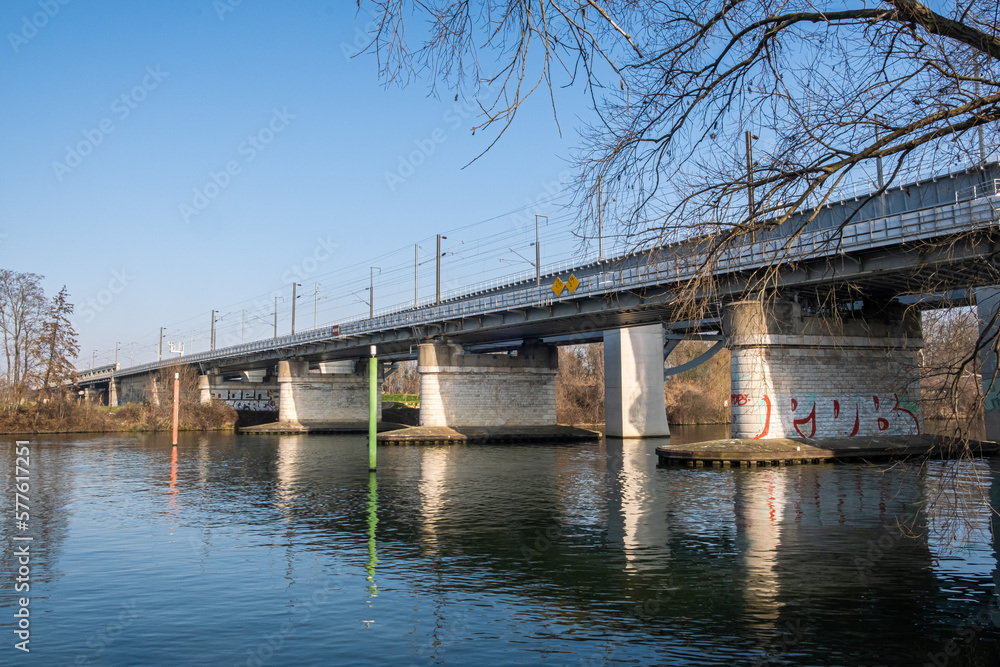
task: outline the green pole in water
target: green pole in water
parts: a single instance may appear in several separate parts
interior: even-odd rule
[[[376,468],[377,424],[377,371],[376,346],[371,345],[371,356],[369,364],[369,376],[370,380],[369,395],[369,468],[370,472],[374,472]]]
[[[367,577],[369,598],[377,596],[377,586],[374,577],[378,560],[377,555],[376,530],[378,519],[378,499],[376,475],[370,471],[369,480],[369,492],[367,502],[368,551],[369,559],[365,566]]]

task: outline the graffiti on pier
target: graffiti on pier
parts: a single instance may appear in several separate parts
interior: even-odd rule
[[[887,435],[920,434],[919,406],[895,394],[890,397],[874,395],[857,395],[839,398],[823,397],[812,394],[800,397],[774,398],[765,394],[754,403],[748,394],[731,394],[732,405],[736,408],[754,406],[748,411],[742,411],[744,418],[756,416],[761,426],[759,433],[753,437],[757,440],[772,436],[772,421],[778,429],[778,438],[782,435],[812,438],[819,436],[853,437],[859,435],[883,434]],[[781,429],[783,425],[791,424],[791,429]]]
[[[269,389],[223,389],[212,389],[212,396],[229,404],[237,410],[258,412],[265,411],[277,411],[278,407],[272,397]]]

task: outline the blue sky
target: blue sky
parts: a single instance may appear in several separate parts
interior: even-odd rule
[[[119,361],[128,364],[130,349],[137,363],[155,358],[159,327],[167,326],[167,339],[206,350],[211,309],[220,310],[218,345],[271,336],[275,293],[279,295],[279,334],[290,328],[291,281],[300,281],[297,331],[313,326],[316,282],[320,282],[320,324],[367,313],[369,265],[383,268],[375,278],[375,309],[413,299],[413,243],[421,243],[420,298],[433,294],[433,235],[446,232],[445,288],[532,267],[517,255],[533,258],[534,214],[543,214],[543,264],[568,256],[570,215],[564,205],[570,157],[588,110],[583,89],[560,92],[560,138],[546,97],[533,98],[510,132],[484,157],[462,170],[496,136],[488,131],[472,134],[474,99],[429,96],[425,80],[402,90],[379,82],[374,55],[351,58],[367,18],[350,2],[272,2],[244,0],[222,13],[223,0],[131,1],[9,0],[0,6],[0,83],[3,87],[0,178],[0,267],[42,274],[49,296],[65,284],[78,308],[74,320],[81,342],[81,367],[107,362],[120,341]],[[479,248],[476,238],[493,238]]]

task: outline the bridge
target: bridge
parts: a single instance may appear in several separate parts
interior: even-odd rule
[[[920,308],[978,304],[987,321],[996,310],[1000,243],[1000,164],[995,163],[895,185],[880,198],[859,192],[796,214],[785,224],[717,252],[703,239],[689,239],[649,250],[541,268],[537,273],[470,286],[429,303],[399,308],[317,329],[126,368],[112,365],[78,373],[81,389],[105,392],[112,403],[157,395],[159,374],[181,363],[198,369],[203,400],[222,399],[241,409],[277,409],[280,420],[295,423],[364,421],[368,415],[367,368],[374,345],[381,379],[385,363],[416,358],[421,379],[421,424],[437,426],[541,426],[555,423],[556,345],[604,341],[607,434],[631,437],[669,435],[663,404],[664,351],[684,337],[724,340],[732,353],[733,438],[918,433],[921,427],[918,370],[921,345]],[[712,297],[696,317],[681,309],[678,294],[711,265]],[[767,285],[760,284],[762,269],[777,267]],[[984,378],[996,358],[984,358]],[[1000,423],[987,436],[1000,440]],[[814,216],[799,234],[789,233]]]

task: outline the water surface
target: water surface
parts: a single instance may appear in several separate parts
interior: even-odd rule
[[[165,436],[42,436],[31,439],[31,654],[15,650],[14,535],[24,536],[7,512],[0,524],[4,548],[0,603],[0,664],[75,665],[594,664],[1000,665],[997,552],[986,502],[1000,502],[1000,461],[914,465],[820,465],[751,470],[656,468],[655,441],[521,446],[381,446],[376,478],[368,475],[365,437],[184,434],[175,453]],[[0,444],[0,480],[5,506],[13,505],[14,442]],[[674,442],[725,435],[703,427],[675,430]]]

